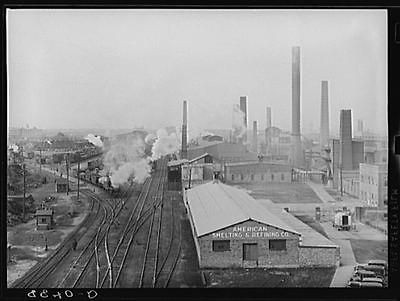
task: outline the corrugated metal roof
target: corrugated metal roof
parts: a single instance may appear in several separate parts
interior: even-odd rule
[[[257,201],[244,191],[234,187],[218,182],[210,182],[205,184],[197,186],[187,191],[187,198],[195,227],[198,236],[202,236],[233,225],[239,223],[249,220],[249,219],[276,227],[293,233],[300,234],[287,225],[279,218],[257,202]]]
[[[168,162],[167,165],[168,167],[173,166],[178,166],[184,163],[186,163],[189,161],[186,159],[180,159],[178,160],[173,160]]]

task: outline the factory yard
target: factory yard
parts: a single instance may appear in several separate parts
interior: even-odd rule
[[[307,204],[322,203],[315,192],[306,184],[300,183],[275,183],[267,182],[269,183],[257,184],[241,184],[237,186],[248,191],[251,196],[256,199],[270,199],[273,203],[297,204],[295,203]]]
[[[283,287],[329,287],[329,285],[335,272],[335,268],[280,268],[278,269],[225,269],[205,270],[204,272],[207,284],[207,287],[215,288],[222,287],[266,287],[270,288]]]

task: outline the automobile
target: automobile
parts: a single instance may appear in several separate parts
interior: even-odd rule
[[[376,260],[369,260],[367,264],[370,265],[379,266],[383,266],[385,269],[386,271],[387,267],[387,262],[384,260],[380,260],[374,259]]]
[[[353,277],[354,278],[360,278],[358,279],[362,280],[367,277],[372,278],[372,277],[376,277],[376,274],[372,271],[362,270],[358,270],[354,272]]]
[[[382,284],[374,282],[361,282],[360,284],[360,288],[369,287],[375,287],[382,288],[383,286]]]
[[[361,286],[361,281],[358,281],[350,280],[347,285],[346,287],[353,288],[360,288]]]
[[[364,270],[367,271],[371,271],[375,273],[377,277],[381,277],[381,278],[385,277],[386,272],[384,267],[382,266],[376,265],[360,264],[359,264],[354,267],[354,271]]]
[[[360,282],[369,282],[378,283],[382,285],[383,287],[383,280],[381,278],[373,277],[366,277]]]

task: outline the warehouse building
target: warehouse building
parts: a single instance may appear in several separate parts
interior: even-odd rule
[[[288,164],[280,163],[275,163],[259,161],[254,161],[250,162],[246,162],[226,163],[224,166],[224,177],[226,183],[250,183],[273,182],[283,182],[290,183],[292,180],[292,168]]]
[[[244,191],[224,184],[216,180],[184,191],[184,199],[192,229],[200,267],[205,268],[258,267],[294,267],[309,266],[322,267],[337,266],[339,259],[339,248],[330,241],[286,212],[276,208],[271,204],[264,206],[258,201],[254,199]]]
[[[229,162],[252,161],[257,160],[257,154],[252,152],[248,151],[245,145],[238,143],[232,143],[217,141],[210,142],[204,143],[201,146],[189,147],[188,152],[188,159],[193,159],[207,153],[214,158],[215,161],[221,162]]]
[[[387,205],[388,194],[387,192],[388,188],[387,185],[388,171],[388,167],[386,163],[380,164],[369,164],[361,163],[360,166],[360,186],[359,188],[360,198],[367,206],[372,207],[385,208]]]

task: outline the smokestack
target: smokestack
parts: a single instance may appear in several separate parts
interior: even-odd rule
[[[292,143],[291,162],[294,166],[299,167],[303,167],[303,157],[301,145],[300,130],[300,46],[292,47]]]
[[[321,150],[325,148],[328,144],[329,142],[329,113],[328,92],[328,81],[321,81],[321,111],[320,132],[320,146]]]
[[[357,130],[362,136],[363,130],[363,120],[359,119],[358,121],[358,125]]]
[[[242,138],[243,143],[246,143],[247,141],[247,132],[248,124],[247,107],[247,96],[240,96],[240,109],[244,114],[244,119],[245,133],[243,136],[243,140]]]
[[[182,135],[182,143],[181,158],[183,159],[187,159],[187,101],[184,101],[183,104],[183,116]]]
[[[258,148],[257,133],[257,121],[253,121],[253,131],[252,148],[253,152],[258,152]]]
[[[341,167],[345,170],[349,170],[353,169],[352,154],[352,127],[351,114],[351,110],[341,110],[340,113],[340,152],[339,156],[340,156],[339,160]]]
[[[271,111],[271,107],[268,107],[267,105],[266,112],[266,128],[270,128],[272,126]]]

